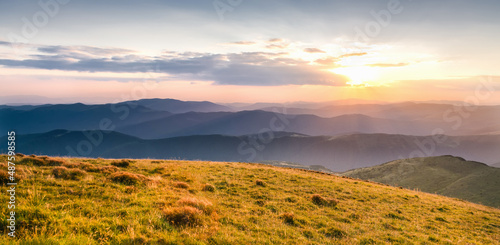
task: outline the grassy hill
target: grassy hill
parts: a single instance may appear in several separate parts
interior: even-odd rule
[[[414,189],[416,188],[426,192],[435,193],[447,196],[459,198],[473,202],[500,208],[500,169],[492,167],[482,163],[471,161],[467,161],[463,158],[450,156],[440,156],[438,157],[432,157],[405,159],[393,161],[380,165],[372,167],[357,169],[345,172],[343,175],[377,182],[391,185]]]
[[[115,160],[41,157],[37,156],[17,156],[17,174],[22,179],[17,186],[16,199],[16,239],[11,239],[6,235],[8,195],[0,195],[0,210],[4,235],[0,237],[0,244],[358,244],[497,244],[500,239],[500,210],[451,198],[304,170],[243,163],[160,160]],[[1,155],[0,161],[6,163],[6,155]],[[4,184],[1,189],[4,194],[7,188]]]

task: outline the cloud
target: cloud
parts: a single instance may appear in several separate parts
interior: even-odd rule
[[[339,60],[340,59],[336,57],[332,57],[331,56],[321,59],[314,60],[316,61],[314,62],[321,65],[330,66],[335,65]]]
[[[351,53],[345,54],[340,56],[340,58],[344,58],[348,57],[359,56],[367,55],[367,53],[365,52],[359,52],[357,53]]]
[[[279,38],[272,38],[267,41],[267,42],[272,43],[279,42],[283,42],[286,40]]]
[[[81,53],[85,54],[98,56],[109,55],[114,55],[134,53],[133,50],[117,48],[103,48],[88,46],[41,46],[36,49],[42,53],[57,54],[64,53],[68,54]]]
[[[409,65],[409,63],[398,63],[394,64],[388,63],[377,63],[373,64],[369,64],[366,66],[375,67],[400,67]]]
[[[9,42],[4,41],[0,41],[0,45],[4,45],[7,46],[12,44]]]
[[[24,59],[0,59],[0,65],[8,67],[20,67],[53,70],[92,72],[137,73],[153,72],[166,74],[174,78],[181,78],[187,80],[205,80],[221,84],[271,86],[278,85],[288,85],[321,84],[335,86],[344,86],[348,79],[344,76],[323,70],[322,66],[312,65],[305,61],[288,57],[286,52],[252,52],[217,54],[193,52],[185,52],[181,53],[167,52],[160,56],[143,56],[130,54],[134,51],[112,48],[106,49],[83,46],[76,47],[70,46],[40,46],[37,50],[45,54],[33,54]]]
[[[253,41],[239,41],[237,42],[232,42],[227,44],[234,45],[253,45],[257,43]]]
[[[290,44],[286,43],[282,43],[280,44],[271,44],[266,46],[266,48],[271,49],[283,49],[287,48]]]
[[[311,53],[324,53],[326,52],[322,50],[317,48],[306,48],[305,47],[304,52]]]

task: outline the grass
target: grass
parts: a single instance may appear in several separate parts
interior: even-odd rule
[[[62,161],[60,166],[49,165],[46,159],[36,156],[17,156],[16,170],[25,177],[16,187],[16,239],[11,239],[5,235],[0,237],[0,244],[392,244],[497,244],[500,239],[500,210],[456,199],[347,178],[296,169],[281,168],[256,164],[191,161],[157,160],[137,160],[125,168],[111,165],[114,160],[70,158],[53,158]],[[56,178],[53,171],[62,167],[68,172],[77,169],[86,172],[85,176],[75,179]],[[0,210],[3,231],[6,235],[6,224],[8,195],[0,195]],[[188,184],[188,188],[175,187],[179,182]],[[1,162],[6,163],[6,155],[0,155]],[[6,194],[7,186],[1,185],[1,191]],[[214,191],[201,191],[211,185]],[[261,180],[265,186],[257,185],[256,180]],[[334,206],[329,200],[335,200]],[[32,163],[39,160],[41,164]]]

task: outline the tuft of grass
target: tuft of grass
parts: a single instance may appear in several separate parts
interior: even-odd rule
[[[30,155],[29,157],[25,157],[21,159],[18,163],[19,164],[27,165],[40,166],[44,166],[44,160],[38,158],[34,155]]]
[[[53,174],[55,178],[61,178],[67,180],[80,180],[88,174],[84,171],[79,169],[69,169],[65,167],[61,166],[59,166],[54,168],[53,167],[52,174]]]
[[[217,188],[213,185],[209,184],[205,184],[204,186],[203,184],[202,191],[214,192],[216,189]]]
[[[330,198],[326,198],[318,194],[315,194],[311,196],[311,201],[315,204],[319,206],[328,206],[333,207],[337,205],[338,203],[339,202],[335,199]]]
[[[125,159],[121,159],[123,160],[115,161],[111,162],[111,165],[118,167],[125,168],[129,166],[133,161]]]
[[[341,239],[347,236],[347,233],[342,230],[339,229],[335,227],[331,227],[329,228],[321,230],[323,231],[321,232],[325,234],[325,236],[332,238]]]
[[[263,180],[257,179],[255,182],[257,186],[260,186],[265,187],[266,185],[266,184]]]
[[[109,166],[105,166],[98,168],[98,172],[99,171],[105,174],[111,174],[119,171],[121,170],[117,167],[112,165],[107,165]]]
[[[138,184],[142,182],[141,177],[141,175],[136,174],[128,172],[120,171],[122,172],[116,172],[112,174],[108,177],[111,181],[127,185],[134,185]]]
[[[174,188],[175,187],[183,189],[189,189],[190,185],[188,183],[179,181],[180,182],[174,182],[173,186],[174,184]]]
[[[178,206],[188,206],[196,208],[200,210],[204,213],[208,215],[209,215],[215,212],[214,206],[213,205],[210,201],[198,199],[193,197],[185,197],[176,202]]]
[[[0,170],[0,181],[2,185],[5,185],[10,182],[8,173],[6,173],[8,172],[4,170]]]
[[[291,225],[294,225],[295,223],[295,216],[293,212],[285,212],[287,213],[283,213],[280,217],[283,219],[284,223]]]
[[[189,226],[193,227],[202,225],[203,223],[202,211],[196,208],[188,206],[184,206],[182,207],[171,207],[163,209],[163,218],[170,223],[175,226]]]
[[[135,192],[137,189],[133,186],[127,186],[126,185],[125,190],[124,192],[128,194]]]

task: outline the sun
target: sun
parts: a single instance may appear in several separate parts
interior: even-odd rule
[[[353,87],[366,86],[364,87],[373,86],[379,74],[378,69],[373,67],[363,66],[351,66],[349,67],[342,67],[331,70],[332,72],[343,75],[347,76],[350,80],[346,84],[350,85]]]

